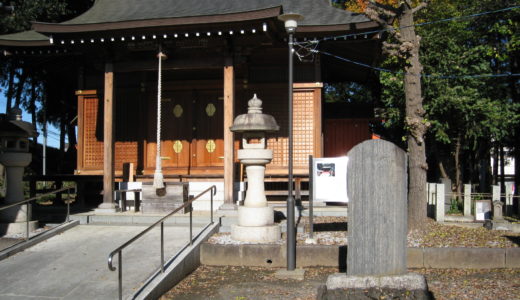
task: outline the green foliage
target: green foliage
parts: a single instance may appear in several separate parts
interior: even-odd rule
[[[447,214],[457,214],[462,213],[463,207],[462,208],[462,203],[457,199],[459,198],[452,198],[450,201],[450,207],[448,211],[447,210]]]
[[[2,34],[22,31],[30,29],[31,25],[31,21],[36,21],[55,22],[60,20],[60,16],[67,14],[67,4],[65,0],[47,0],[43,1],[35,0],[13,0],[8,3],[14,7],[14,12],[0,18],[0,33]]]
[[[475,150],[478,140],[483,137],[497,141],[504,140],[510,133],[510,128],[518,122],[517,105],[512,103],[504,92],[507,88],[505,79],[467,78],[453,79],[423,78],[426,117],[431,120],[431,131],[436,141],[445,144],[452,144],[455,138],[462,138],[465,149]],[[488,74],[496,74],[498,70],[494,66],[494,57],[503,56],[507,52],[501,51],[499,56],[496,45],[481,38],[490,32],[475,31],[475,28],[494,30],[500,21],[483,26],[481,20],[467,19],[449,22],[438,25],[427,26],[418,28],[419,34],[423,37],[421,57],[425,73],[436,75],[450,74],[457,75]],[[473,1],[463,0],[440,0],[434,2],[423,12],[424,16],[434,20],[455,16],[467,15],[483,9]]]
[[[326,84],[324,88],[325,92],[325,102],[342,102],[355,103],[359,104],[366,103],[372,101],[372,93],[371,89],[363,85],[358,84],[354,82],[347,82],[343,83],[338,83]]]
[[[94,3],[94,0],[16,0],[11,0],[9,1],[4,1],[4,5],[14,6],[14,11],[1,16],[0,21],[0,34],[13,33],[31,29],[31,22],[35,21],[44,22],[59,22],[64,21],[73,17],[84,11]]]
[[[519,92],[519,80],[508,78],[445,78],[422,77],[425,117],[431,125],[428,132],[429,140],[437,145],[426,145],[435,149],[448,148],[447,155],[455,155],[455,141],[461,141],[460,155],[463,157],[477,149],[477,144],[496,144],[514,146],[514,129],[519,123],[519,100],[512,97]],[[448,75],[461,76],[465,75],[514,73],[513,66],[517,65],[520,52],[518,10],[470,18],[416,27],[416,31],[421,37],[420,59],[424,69],[422,73],[441,76]],[[512,1],[431,0],[429,6],[417,16],[418,23],[425,22],[495,10],[519,4]],[[405,137],[406,132],[404,107],[403,74],[387,73],[381,72],[380,79],[382,86],[382,101],[385,106],[384,118],[386,126]],[[386,55],[382,63],[383,68],[401,71],[403,62],[397,57]],[[443,158],[444,162],[455,163],[452,159]],[[456,166],[447,166],[447,170],[455,170]]]

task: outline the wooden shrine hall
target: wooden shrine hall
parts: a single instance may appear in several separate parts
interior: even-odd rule
[[[229,129],[235,117],[247,111],[247,101],[256,93],[263,102],[263,113],[273,115],[280,126],[280,131],[269,136],[267,147],[275,152],[273,160],[267,167],[266,175],[287,181],[288,139],[288,79],[287,34],[279,15],[296,12],[305,18],[298,22],[295,40],[305,46],[296,47],[293,93],[294,174],[308,177],[308,155],[323,156],[322,96],[324,83],[351,81],[364,83],[374,76],[367,68],[308,51],[310,46],[359,62],[372,65],[380,50],[380,34],[373,31],[379,27],[363,15],[332,7],[327,0],[202,0],[192,1],[170,0],[97,0],[89,10],[74,19],[60,23],[34,22],[31,31],[0,36],[0,48],[12,58],[37,63],[44,68],[52,69],[74,79],[62,83],[70,101],[77,101],[77,165],[75,173],[79,175],[103,174],[104,178],[104,203],[113,203],[113,182],[122,172],[123,164],[132,162],[139,180],[150,181],[156,168],[157,96],[160,88],[161,117],[160,121],[162,170],[166,181],[191,180],[211,182],[224,180],[224,203],[233,204],[233,184],[244,179],[235,154],[241,143]],[[159,71],[158,51],[166,54]],[[333,38],[337,36],[364,32],[368,34]]]

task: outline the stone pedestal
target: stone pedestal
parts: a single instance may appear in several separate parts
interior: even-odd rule
[[[495,200],[494,202],[493,200],[493,220],[497,221],[501,221],[504,220],[503,215],[503,202],[499,200]]]
[[[0,164],[4,165],[6,169],[6,190],[5,205],[19,202],[24,200],[23,187],[23,178],[24,168],[30,164],[32,158],[30,153],[11,152],[8,152],[0,154]],[[20,205],[6,210],[0,211],[0,233],[11,234],[25,233],[26,229],[27,214],[27,210],[29,210],[29,219],[30,217],[30,205]],[[38,222],[30,222],[30,230],[35,230]]]
[[[247,189],[244,204],[238,208],[238,224],[231,227],[231,235],[233,239],[246,242],[267,243],[278,241],[281,236],[280,226],[274,224],[274,213],[273,208],[268,206],[264,186],[265,165],[271,162],[273,155],[272,150],[266,148],[265,132],[279,131],[279,127],[273,117],[262,113],[262,101],[255,96],[248,103],[248,113],[237,116],[230,130],[234,132],[239,132],[243,133],[242,142],[243,149],[238,150],[237,157],[246,168],[247,178]]]
[[[143,183],[142,188],[142,192],[141,211],[146,214],[149,213],[166,213],[171,212],[184,204],[184,202],[188,201],[188,183],[182,182],[167,182],[165,185],[165,193],[158,195],[155,187],[150,183]]]
[[[246,170],[248,181],[248,187],[245,200],[244,205],[238,207],[238,224],[231,227],[231,235],[233,239],[246,242],[269,243],[275,242],[279,240],[281,236],[281,230],[279,225],[274,223],[274,212],[273,208],[267,205],[267,200],[265,194],[264,182],[265,164],[271,161],[272,157],[272,150],[266,149],[243,149],[238,151],[238,158],[242,163],[246,165]]]

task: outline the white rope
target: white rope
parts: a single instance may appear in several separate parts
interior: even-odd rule
[[[156,159],[156,167],[154,175],[154,179],[153,186],[157,189],[165,188],[164,187],[161,160],[161,100],[162,78],[162,57],[163,55],[161,46],[159,46],[158,61],[158,75],[157,98],[157,136]]]

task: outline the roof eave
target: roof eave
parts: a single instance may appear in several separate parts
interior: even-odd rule
[[[49,40],[43,40],[27,41],[7,40],[0,40],[0,46],[19,47],[43,47],[50,46],[52,45]]]
[[[298,27],[297,32],[302,33],[330,32],[341,32],[357,30],[370,29],[375,29],[379,27],[378,23],[371,21],[366,22],[354,23],[346,24],[324,25],[302,25]]]
[[[33,22],[32,29],[38,32],[45,33],[75,33],[99,31],[130,29],[155,27],[174,26],[205,24],[236,22],[273,18],[277,16],[281,13],[282,7],[275,7],[254,11],[228,14],[222,15],[214,15],[187,17],[159,19],[145,20],[138,20],[106,23],[84,24],[62,24]]]

